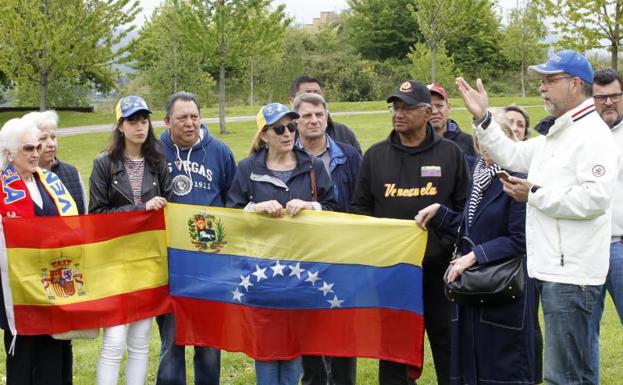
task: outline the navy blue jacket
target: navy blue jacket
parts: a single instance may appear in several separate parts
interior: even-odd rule
[[[450,119],[448,119],[447,129],[443,136],[446,139],[450,140],[454,142],[460,147],[463,152],[468,165],[469,170],[472,170],[476,160],[477,156],[474,145],[472,136],[466,133],[462,132],[460,128],[456,122]]]
[[[522,384],[532,384],[540,382],[541,373],[540,362],[541,337],[537,321],[538,310],[534,280],[526,279],[523,298],[507,305],[484,307],[461,305],[454,305],[451,314],[451,383],[456,385],[489,383]],[[468,202],[462,213],[458,213],[442,205],[429,225],[455,237],[460,225],[462,234],[467,236],[477,245],[474,249],[479,265],[516,256],[525,255],[525,204],[517,202],[504,192],[500,181],[496,178],[485,191],[471,225],[467,225]],[[461,255],[467,254],[470,249],[461,249]],[[524,174],[511,174],[523,178]]]
[[[286,184],[274,175],[266,166],[267,149],[263,148],[256,153],[242,160],[239,164],[235,177],[228,194],[226,206],[232,208],[244,208],[249,202],[258,203],[270,200],[276,200],[284,207],[289,200],[296,199],[307,201],[312,201],[311,174],[312,168],[316,174],[318,202],[324,210],[333,210],[336,204],[334,199],[333,186],[331,180],[324,167],[322,161],[311,156],[302,150],[294,148],[297,159],[297,165]]]
[[[203,124],[200,129],[203,136],[200,142],[187,149],[180,149],[173,143],[168,129],[163,132],[160,138],[163,145],[169,172],[172,178],[173,194],[172,202],[197,205],[224,207],[227,194],[233,180],[236,170],[236,166],[233,154],[226,144],[211,135]]]
[[[334,188],[334,194],[337,205],[334,211],[345,212],[351,212],[350,204],[355,188],[356,180],[361,163],[361,156],[356,148],[349,144],[333,140],[329,135],[326,135],[330,159],[330,173]],[[297,146],[300,146],[300,137],[297,141]]]

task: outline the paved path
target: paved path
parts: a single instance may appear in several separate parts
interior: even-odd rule
[[[113,125],[111,124],[104,124],[100,125],[94,125],[73,127],[61,128],[57,130],[58,136],[70,136],[88,133],[107,132],[111,132]],[[330,114],[333,116],[367,115],[378,114],[388,114],[387,110],[381,110],[379,111],[364,111],[336,112]],[[240,122],[255,121],[257,115],[249,115],[245,116],[226,117],[226,123],[235,122]],[[151,121],[154,128],[164,127],[165,125],[161,119],[157,121]],[[208,124],[218,124],[218,118],[208,118],[202,120]],[[453,107],[453,110],[465,110],[465,107]],[[530,107],[541,107],[539,106],[522,106],[523,108]]]

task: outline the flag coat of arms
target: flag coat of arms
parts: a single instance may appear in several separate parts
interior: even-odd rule
[[[326,212],[304,211],[293,217],[274,218],[241,210],[169,204],[167,208],[167,233],[169,249],[169,287],[176,318],[178,344],[216,347],[223,350],[243,352],[258,360],[288,360],[303,354],[316,355],[372,357],[405,363],[421,368],[424,335],[421,264],[428,236],[411,221],[372,218],[363,216]]]

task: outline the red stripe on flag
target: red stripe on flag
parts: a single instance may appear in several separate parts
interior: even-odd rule
[[[140,232],[165,229],[165,220],[163,210],[157,211],[139,211],[123,213],[97,214],[91,215],[60,217],[10,218],[3,218],[2,220],[7,248],[55,248],[99,242]]]
[[[168,285],[159,287],[117,295],[95,300],[66,305],[55,306],[51,305],[44,306],[18,305],[14,306],[17,333],[23,335],[32,335],[61,333],[71,330],[88,329],[120,325],[171,312],[171,303],[168,294]]]
[[[176,318],[176,343],[186,345],[209,346],[233,352],[243,352],[257,360],[288,360],[303,354],[337,356],[353,356],[384,359],[422,368],[424,326],[423,317],[412,312],[375,308],[319,310],[279,310],[178,297],[172,297]]]

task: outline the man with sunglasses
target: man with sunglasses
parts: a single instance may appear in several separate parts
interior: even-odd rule
[[[540,89],[546,109],[555,119],[547,134],[521,142],[515,142],[507,138],[488,110],[488,96],[479,78],[475,90],[463,78],[457,78],[457,88],[474,120],[475,131],[482,146],[501,167],[512,171],[528,173],[527,179],[511,177],[502,181],[505,192],[518,201],[526,203],[526,236],[527,268],[529,276],[535,279],[540,294],[545,326],[544,382],[555,385],[594,384],[593,340],[595,336],[593,319],[608,270],[609,250],[611,234],[611,206],[618,169],[620,151],[614,143],[609,129],[596,112],[592,96],[593,70],[586,56],[574,51],[564,50],[553,54],[546,63],[529,67],[529,71],[540,78]]]
[[[606,290],[610,293],[622,323],[623,323],[623,186],[623,159],[619,159],[619,170],[614,191],[612,218],[612,230],[611,234],[609,268],[605,284],[601,291],[596,310],[593,314],[593,329],[595,333],[593,341],[593,366],[595,370],[593,383],[599,383],[599,337],[600,323],[603,311]],[[623,81],[620,75],[612,69],[603,69],[595,72],[593,82],[593,96],[596,111],[610,128],[616,145],[623,150]]]
[[[334,211],[350,212],[350,203],[361,161],[361,156],[352,145],[336,141],[326,133],[327,128],[328,112],[327,104],[323,97],[316,93],[302,93],[293,100],[293,111],[299,114],[298,125],[298,137],[296,145],[311,155],[323,161],[326,170],[332,181],[334,188],[334,194],[337,204]],[[325,385],[329,383],[333,385],[356,385],[356,359],[347,357],[303,356],[302,363],[303,368],[302,385]]]
[[[432,113],[431,104],[431,94],[428,88],[420,82],[411,80],[402,83],[388,99],[393,128],[388,138],[370,147],[364,155],[352,203],[352,209],[356,213],[378,217],[402,219],[413,219],[420,210],[434,203],[444,204],[459,212],[463,209],[470,179],[468,167],[462,151],[455,143],[443,138],[435,132],[429,121]],[[448,384],[450,380],[450,304],[444,295],[443,276],[451,258],[453,239],[430,229],[423,267],[424,324],[431,346],[438,384]],[[419,374],[406,365],[382,360],[379,365],[379,381],[385,385],[411,384]]]

